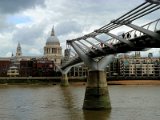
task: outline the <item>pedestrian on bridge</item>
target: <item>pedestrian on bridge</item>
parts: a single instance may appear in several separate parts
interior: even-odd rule
[[[127,36],[127,38],[130,39],[131,37],[131,35],[128,31]]]
[[[125,34],[123,32],[122,37],[124,40],[125,38]]]

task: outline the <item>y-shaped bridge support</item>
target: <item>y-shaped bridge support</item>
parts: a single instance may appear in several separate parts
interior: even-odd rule
[[[60,73],[62,73],[61,82],[61,86],[65,86],[65,87],[69,86],[68,78],[67,73],[70,71],[71,67],[69,67],[67,68]]]
[[[62,75],[61,78],[61,86],[67,87],[68,86],[69,86],[68,78],[67,74],[70,70],[72,67],[73,66],[68,67],[63,70],[58,66],[56,64],[57,69],[58,68]]]
[[[105,67],[113,60],[114,56],[115,55],[109,55],[104,57],[100,60],[99,61],[95,60],[89,56],[84,53],[75,42],[70,42],[70,44],[75,50],[79,56],[90,69],[88,78],[87,83],[87,84],[84,101],[83,105],[83,109],[94,110],[100,110],[107,109],[111,109],[111,105],[109,95],[107,83],[106,76]]]
[[[57,64],[56,67],[58,68],[62,75],[61,78],[61,86],[67,87],[68,85],[69,87],[68,76],[69,75],[67,75],[71,68],[75,66],[81,65],[83,63],[79,63],[74,65],[64,68],[66,69],[61,69]]]

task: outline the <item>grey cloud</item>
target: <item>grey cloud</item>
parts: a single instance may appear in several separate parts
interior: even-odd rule
[[[18,12],[22,10],[28,9],[29,8],[33,8],[37,5],[45,6],[44,5],[44,1],[46,0],[0,0],[0,13],[6,14],[10,14]]]
[[[129,10],[133,8],[141,3],[145,1],[143,0],[136,0],[136,3],[135,0],[130,0],[129,2],[125,0],[107,0],[109,1],[103,0],[77,0],[79,1],[73,0],[68,0],[64,2],[63,5],[66,9],[64,10],[69,11],[78,15],[81,15],[77,13],[86,14],[84,15],[89,14],[87,15],[93,14],[91,15],[95,14],[95,16],[98,12],[98,14],[107,16],[109,14],[103,14],[105,13],[112,12],[112,15],[114,11],[116,15],[116,12],[121,12],[119,11],[125,10],[126,12],[127,8]],[[122,5],[120,4],[123,3]],[[123,4],[123,8],[122,6]]]
[[[65,21],[60,23],[56,26],[55,30],[57,35],[64,35],[68,34],[72,32],[82,32],[82,28],[80,24],[79,24],[75,21]]]
[[[34,25],[31,27],[24,27],[16,30],[16,32],[14,34],[12,39],[14,40],[12,41],[16,41],[26,45],[34,45],[36,41],[34,41],[38,38],[43,36],[44,25]]]
[[[7,26],[5,20],[6,19],[5,16],[0,15],[0,31],[1,31]]]
[[[82,24],[91,26],[92,24],[101,26],[110,22],[110,21],[119,17],[136,6],[144,2],[144,0],[132,0],[128,1],[124,0],[87,0],[66,0],[68,1],[64,1],[61,6],[58,10],[55,11],[60,12],[65,16],[65,19],[77,20],[78,21]],[[64,19],[64,16],[62,16],[63,17]]]
[[[1,33],[8,32],[12,32],[15,26],[12,24],[7,23],[6,20],[6,16],[0,15],[0,31]]]

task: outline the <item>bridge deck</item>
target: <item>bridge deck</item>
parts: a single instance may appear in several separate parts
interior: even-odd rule
[[[102,49],[106,52],[98,51],[100,50],[95,50],[94,54],[93,52],[86,53],[90,56],[93,57],[98,57],[103,56],[109,54],[124,53],[131,51],[140,51],[145,49],[146,48],[160,48],[160,39],[159,41],[154,39],[147,35],[144,35],[139,37],[129,40],[133,43],[134,47],[131,47],[126,44],[121,42],[122,43],[118,43],[114,45],[113,45],[116,49],[117,50],[113,50],[108,47],[103,47]],[[160,34],[160,30],[158,31],[156,32]]]
[[[134,47],[131,47],[126,44],[121,42],[122,43],[118,43],[114,45],[113,45],[116,49],[117,50],[113,50],[108,47],[104,47],[102,48],[104,52],[101,51],[97,49],[93,52],[91,52],[91,51],[86,54],[89,55],[89,56],[94,58],[107,55],[107,54],[111,54],[124,53],[131,51],[141,51],[145,49],[146,48],[160,48],[160,39],[159,41],[154,39],[151,37],[147,35],[144,35],[130,40],[134,45]],[[62,69],[64,69],[69,66],[74,65],[78,63],[82,62],[81,58],[77,57],[77,58],[71,61],[67,64],[63,66],[62,65]],[[159,30],[156,32],[160,34],[160,30]]]

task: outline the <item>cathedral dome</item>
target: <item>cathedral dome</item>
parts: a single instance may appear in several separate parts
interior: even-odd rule
[[[47,39],[46,44],[47,45],[49,45],[60,44],[58,38],[55,36],[51,36]]]
[[[59,39],[55,36],[54,29],[55,28],[52,28],[51,35],[47,40],[46,43],[46,45],[60,45]]]

